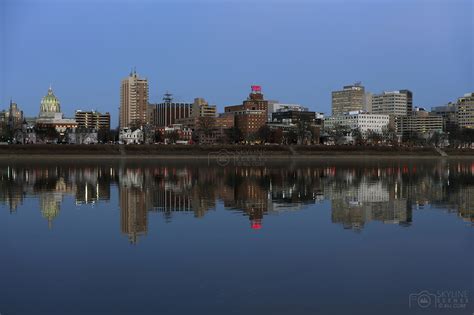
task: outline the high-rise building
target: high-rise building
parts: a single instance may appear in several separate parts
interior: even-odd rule
[[[105,114],[95,111],[88,111],[76,110],[75,115],[75,119],[79,128],[91,128],[99,130],[99,129],[104,130],[110,130],[110,115],[107,111]]]
[[[412,91],[405,89],[401,89],[403,90],[399,90],[399,92],[405,94],[407,98],[407,114],[409,114],[414,110],[413,105],[413,95]]]
[[[174,102],[171,93],[165,93],[162,103],[154,104],[150,104],[149,108],[150,114],[150,123],[155,126],[162,127],[166,127],[177,123],[177,120],[190,117],[192,112],[193,103],[185,102]]]
[[[458,98],[456,112],[457,123],[460,128],[474,128],[474,93],[467,93],[462,97]]]
[[[120,123],[119,121],[120,128],[146,125],[147,120],[148,92],[148,80],[145,78],[140,78],[134,70],[128,77],[122,80],[120,93]]]
[[[412,93],[407,90],[400,90],[396,91],[384,92],[380,94],[374,94],[372,97],[372,113],[377,114],[383,114],[397,116],[406,116],[412,112]]]
[[[8,113],[8,123],[10,130],[20,129],[22,125],[24,120],[23,111],[18,108],[17,104],[11,101],[10,100],[10,105]]]
[[[360,111],[365,110],[366,106],[365,107],[366,100],[365,89],[360,82],[357,82],[352,85],[344,86],[343,90],[337,91],[332,91],[332,115],[339,115],[353,111]]]

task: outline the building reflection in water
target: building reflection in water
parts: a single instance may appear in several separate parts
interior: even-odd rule
[[[427,207],[443,209],[455,213],[464,220],[474,224],[474,163],[470,161],[452,161],[435,160],[427,162],[391,161],[373,163],[326,163],[322,166],[306,165],[281,165],[222,167],[195,164],[185,165],[166,165],[160,166],[128,163],[120,164],[83,163],[76,166],[65,162],[53,165],[39,164],[34,167],[26,165],[14,164],[0,166],[0,203],[13,214],[21,208],[25,198],[34,198],[38,199],[41,214],[52,228],[53,222],[60,214],[64,197],[68,195],[73,197],[77,206],[110,201],[112,187],[117,187],[120,210],[120,228],[132,244],[138,243],[139,238],[147,234],[149,213],[161,213],[167,222],[172,221],[175,213],[191,213],[197,218],[203,218],[207,212],[216,208],[216,203],[221,202],[225,209],[247,215],[251,229],[262,229],[264,216],[284,211],[298,211],[316,203],[329,202],[331,210],[331,221],[345,228],[360,231],[372,221],[409,227],[413,222],[413,211],[420,211]]]

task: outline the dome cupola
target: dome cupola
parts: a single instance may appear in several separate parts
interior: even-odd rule
[[[50,86],[48,90],[48,91],[47,95],[43,97],[41,101],[40,112],[40,117],[54,117],[55,113],[60,113],[61,111],[60,107],[60,103],[56,96],[53,93],[51,86]]]

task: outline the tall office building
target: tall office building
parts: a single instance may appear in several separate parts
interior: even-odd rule
[[[104,114],[96,111],[88,111],[76,110],[75,115],[75,119],[79,128],[91,128],[99,130],[99,129],[104,130],[110,130],[110,115],[108,112]]]
[[[457,122],[460,128],[474,128],[474,93],[467,93],[462,97],[458,98],[456,109],[456,114]]]
[[[414,111],[413,104],[413,94],[410,90],[402,89],[404,90],[399,90],[399,92],[405,94],[407,98],[407,113],[408,115],[412,112]]]
[[[120,111],[119,124],[120,128],[145,125],[147,121],[148,91],[148,82],[146,78],[140,78],[134,70],[128,77],[122,80],[121,84]]]
[[[361,111],[366,109],[366,100],[365,89],[360,82],[357,82],[352,85],[344,86],[343,90],[337,91],[332,91],[332,115],[339,115],[353,111]]]
[[[149,116],[150,124],[160,127],[166,127],[176,123],[181,119],[191,117],[193,103],[183,102],[174,102],[173,99],[172,94],[166,93],[164,96],[162,103],[154,104],[149,104]]]
[[[411,114],[412,110],[413,100],[412,96],[412,92],[405,90],[400,90],[398,91],[384,92],[380,94],[376,94],[372,96],[372,113],[377,114],[383,114],[397,116],[406,116]]]

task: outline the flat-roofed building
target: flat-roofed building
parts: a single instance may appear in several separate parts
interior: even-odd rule
[[[149,111],[152,111],[149,114],[150,123],[154,126],[160,127],[164,127],[172,125],[176,123],[180,119],[191,117],[193,103],[185,102],[174,102],[171,93],[166,93],[163,99],[163,103],[153,104],[149,104]]]
[[[335,91],[332,92],[332,115],[340,115],[352,111],[363,111],[366,107],[366,100],[365,89],[360,82],[357,82],[352,85],[343,86],[343,90]]]
[[[254,85],[251,88],[251,92],[246,100],[243,101],[242,105],[234,105],[225,107],[225,112],[228,113],[240,111],[245,110],[262,110],[266,112],[268,111],[268,101],[264,99],[260,86]]]
[[[99,129],[104,130],[110,130],[110,113],[107,112],[103,114],[97,111],[89,111],[75,110],[75,119],[79,128],[91,128],[99,130]]]
[[[435,107],[432,108],[431,112],[433,115],[437,115],[443,118],[443,130],[446,132],[451,132],[457,129],[458,128],[457,119],[457,107],[456,103],[449,102],[449,103],[443,106],[439,106]]]
[[[296,111],[308,111],[308,108],[298,104],[279,103],[278,101],[270,101],[269,99],[268,104],[268,120],[271,121],[273,120],[272,114],[277,112]]]
[[[257,132],[260,128],[266,124],[267,120],[267,116],[266,111],[262,110],[251,110],[247,109],[234,113],[235,125],[242,133],[244,138],[249,136],[252,134]]]
[[[329,130],[334,130],[338,126],[346,127],[352,130],[358,129],[363,133],[369,132],[369,131],[381,134],[384,129],[388,127],[390,120],[390,116],[381,114],[372,114],[359,111],[355,111],[340,115],[335,115],[328,117],[324,119],[324,129]]]
[[[443,132],[443,119],[441,116],[430,113],[422,109],[415,109],[410,115],[406,116],[396,116],[395,121],[396,130],[397,134],[402,136],[411,133],[415,132],[425,136],[430,135],[436,132]]]
[[[207,101],[203,98],[195,98],[192,107],[192,116],[195,117],[216,117],[217,115],[217,110],[216,105],[209,105]]]
[[[412,112],[412,93],[407,90],[400,90],[396,91],[384,92],[380,94],[376,94],[372,95],[372,113],[377,114],[384,114],[396,116],[405,116]]]
[[[126,78],[122,80],[120,92],[120,111],[119,124],[120,128],[129,127],[137,127],[145,125],[147,123],[148,91],[148,80],[145,78],[140,78],[135,70]]]
[[[272,122],[283,122],[285,121],[293,123],[303,122],[310,123],[314,123],[316,119],[316,113],[313,111],[295,111],[292,110],[288,111],[281,111],[272,113]]]
[[[253,85],[251,88],[251,92],[246,100],[243,101],[242,105],[226,106],[224,115],[231,115],[234,117],[235,125],[241,132],[244,137],[246,137],[258,131],[261,127],[265,125],[268,119],[268,101],[264,99],[262,92],[261,87],[257,85]]]
[[[467,93],[462,97],[458,98],[456,107],[456,115],[458,126],[461,128],[474,128],[474,93]]]

